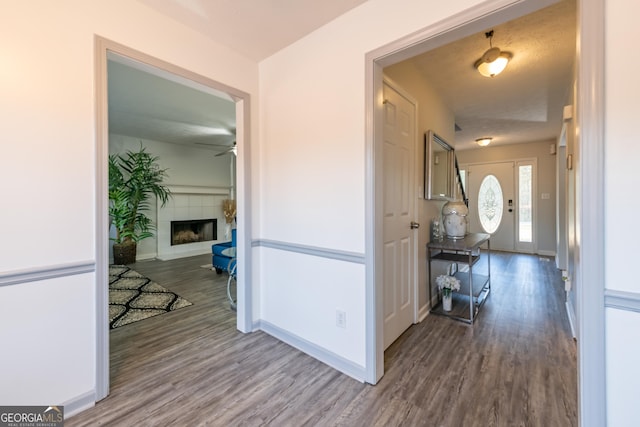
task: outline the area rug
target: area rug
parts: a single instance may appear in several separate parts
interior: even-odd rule
[[[126,266],[112,264],[109,268],[109,320],[111,330],[115,328],[192,305],[192,303],[185,299],[161,286]]]

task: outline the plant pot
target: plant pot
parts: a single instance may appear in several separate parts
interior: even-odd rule
[[[134,242],[129,242],[120,244],[113,243],[113,250],[114,264],[119,265],[125,265],[135,263],[136,261],[137,244]]]
[[[450,294],[446,295],[443,295],[442,306],[443,304],[443,310],[447,312],[451,311],[452,309],[452,295]]]

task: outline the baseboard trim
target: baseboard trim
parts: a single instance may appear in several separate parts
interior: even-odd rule
[[[258,328],[264,332],[293,347],[339,371],[361,382],[365,382],[366,376],[365,368],[350,361],[338,355],[272,324],[267,321],[262,320],[258,322]]]
[[[418,316],[418,323],[422,322],[430,313],[429,304],[427,304],[425,305],[419,309]]]
[[[152,260],[158,258],[158,257],[157,253],[153,252],[155,253],[137,254],[136,257],[136,261]]]
[[[63,403],[65,419],[69,418],[94,406],[96,401],[96,396],[95,389],[91,391],[83,394]]]
[[[211,247],[207,247],[209,248],[204,248],[191,250],[186,252],[171,254],[166,254],[158,255],[154,257],[144,258],[140,258],[140,260],[157,258],[158,260],[165,261],[196,256],[208,254],[211,255]]]
[[[543,256],[556,257],[557,253],[555,251],[545,250],[539,250],[538,249],[537,254]]]
[[[96,265],[95,261],[84,261],[80,262],[32,268],[21,270],[17,270],[0,273],[0,287],[45,280],[82,274],[93,273],[96,269]]]
[[[291,243],[265,239],[252,240],[252,247],[263,247],[285,251],[298,253],[337,260],[361,264],[365,264],[365,254],[361,253],[337,250],[305,245]]]
[[[640,313],[640,293],[612,290],[605,290],[605,307]]]

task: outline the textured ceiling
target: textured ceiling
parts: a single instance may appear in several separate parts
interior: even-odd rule
[[[562,123],[562,113],[572,82],[572,72],[575,55],[576,25],[575,0],[562,0],[555,5],[512,21],[489,28],[494,30],[493,45],[513,54],[513,59],[502,74],[493,78],[482,77],[472,65],[490,47],[483,31],[408,60],[413,62],[451,110],[461,131],[456,132],[455,149],[475,148],[475,138],[487,136],[494,138],[493,145],[547,140],[558,137]],[[228,98],[218,96],[209,89],[181,83],[161,72],[149,72],[131,63],[109,62],[109,109],[110,131],[139,138],[182,144],[196,144],[220,151],[231,145],[235,139],[235,106]],[[253,58],[266,57],[364,1],[358,0],[138,0]]]
[[[493,78],[482,77],[474,68],[474,63],[489,47],[489,41],[483,32],[465,38],[410,59],[439,94],[454,114],[456,123],[462,130],[456,132],[455,149],[477,148],[475,139],[486,136],[494,138],[492,145],[509,144],[544,140],[558,137],[562,124],[562,109],[566,102],[572,83],[572,73],[575,55],[576,31],[576,13],[574,0],[564,0],[554,5],[512,21],[485,30],[494,30],[493,45],[511,53],[513,57],[504,72]]]

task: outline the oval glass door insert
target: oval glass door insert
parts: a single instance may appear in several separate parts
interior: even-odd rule
[[[498,228],[501,222],[503,213],[503,194],[502,189],[498,180],[494,175],[487,175],[483,180],[480,186],[478,194],[478,213],[480,222],[482,227],[486,233],[493,234]]]

